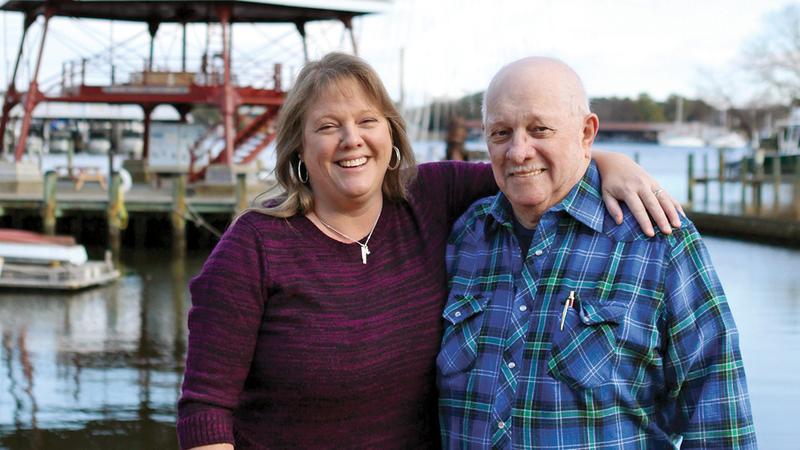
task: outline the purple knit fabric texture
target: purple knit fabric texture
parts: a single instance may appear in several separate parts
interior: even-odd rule
[[[410,202],[399,204],[386,202],[369,244],[368,264],[362,264],[360,246],[332,241],[304,217],[280,219],[249,212],[230,227],[190,285],[193,305],[189,313],[189,342],[182,396],[178,406],[178,433],[182,449],[218,442],[235,443],[236,448],[427,448],[439,446],[434,367],[441,333],[441,314],[446,295],[444,248],[452,224],[475,199],[497,192],[489,165],[447,162],[420,165],[418,176],[410,187]]]

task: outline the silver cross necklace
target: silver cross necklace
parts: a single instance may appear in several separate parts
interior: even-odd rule
[[[379,213],[368,235],[363,243],[358,240],[354,239],[338,230],[327,223],[317,214],[317,219],[327,228],[338,235],[347,239],[359,245],[361,249],[362,264],[367,264],[367,257],[370,253],[368,243],[376,227],[382,211],[382,205]]]

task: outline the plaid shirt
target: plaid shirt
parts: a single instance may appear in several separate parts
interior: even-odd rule
[[[601,203],[599,175],[593,162],[580,182],[540,220],[528,252],[523,260],[513,229],[510,205],[502,193],[476,202],[455,224],[447,250],[450,292],[444,313],[445,329],[441,350],[437,358],[440,419],[444,448],[615,448],[646,449],[669,448],[757,448],[736,328],[724,294],[705,247],[692,223],[687,221],[669,236],[646,237],[629,213],[618,227]],[[571,307],[564,303],[573,290],[575,299]]]

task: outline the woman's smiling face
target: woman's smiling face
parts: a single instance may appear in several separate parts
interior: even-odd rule
[[[381,111],[369,97],[361,86],[354,79],[344,79],[330,85],[309,108],[304,121],[302,159],[308,171],[309,183],[316,203],[332,209],[345,209],[372,201],[382,196],[382,186],[392,153],[392,139],[388,122]]]

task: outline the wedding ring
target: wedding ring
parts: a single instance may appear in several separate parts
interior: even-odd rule
[[[663,189],[658,189],[654,191],[653,192],[654,196],[658,197],[660,193],[661,193],[665,190]]]

